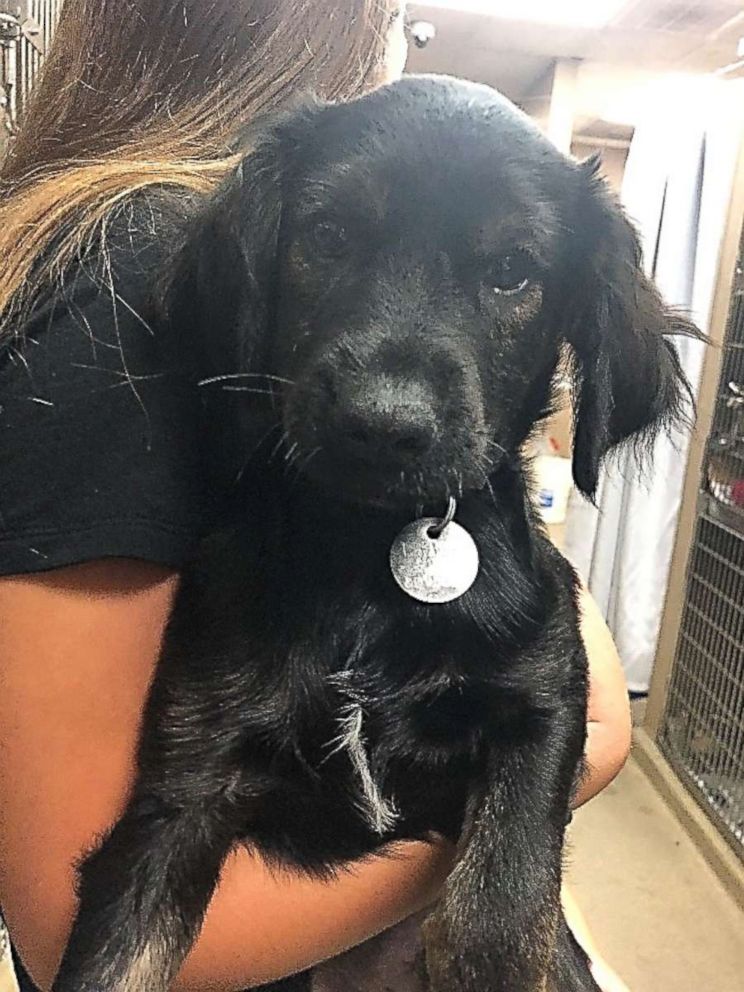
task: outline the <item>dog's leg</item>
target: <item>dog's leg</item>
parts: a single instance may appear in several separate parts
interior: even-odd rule
[[[565,920],[561,918],[556,945],[556,950],[551,977],[548,986],[549,992],[600,992],[591,972],[589,959],[574,937]]]
[[[215,803],[177,811],[148,796],[135,796],[121,820],[99,849],[82,863],[79,874],[80,910],[57,977],[53,986],[54,992],[166,992],[198,932],[222,864],[234,837],[227,827],[230,817]]]
[[[461,857],[445,886],[441,900],[425,927],[427,958],[433,992],[547,992],[549,978],[553,972],[560,921],[561,858],[573,770],[578,759],[575,741],[583,739],[582,731],[570,730],[578,715],[562,712],[553,716],[541,742],[507,752],[493,751],[486,785],[471,797],[461,847]],[[574,992],[570,986],[560,992]]]

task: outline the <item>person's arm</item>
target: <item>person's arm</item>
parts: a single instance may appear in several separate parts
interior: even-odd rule
[[[628,693],[623,669],[611,634],[594,599],[584,587],[580,598],[581,632],[589,662],[589,692],[585,757],[586,769],[584,778],[574,799],[574,806],[579,807],[603,790],[621,771],[630,753],[632,728]]]
[[[165,623],[178,580],[162,568],[135,562],[111,560],[31,576],[0,579],[0,899],[14,942],[39,988],[49,990],[65,944],[74,912],[74,863],[119,816],[133,779],[133,761],[143,705],[154,670]],[[289,874],[271,875],[259,859],[242,850],[230,857],[209,910],[204,930],[174,988],[179,992],[233,990],[274,979],[341,952],[429,903],[450,869],[452,853],[447,844],[403,843],[396,858],[372,858],[327,884]]]
[[[165,622],[178,581],[165,570],[135,562],[111,561],[63,569],[42,575],[0,580],[0,898],[14,938],[39,987],[50,988],[74,914],[74,862],[119,816],[132,780],[134,755],[144,699],[153,673]],[[176,991],[238,989],[254,982],[268,981],[338,953],[431,902],[452,864],[453,849],[442,843],[401,845],[398,858],[373,858],[328,884],[285,874],[273,877],[259,860],[242,851],[230,857],[201,935],[176,985]],[[589,600],[585,609],[584,633],[590,658],[592,697],[588,754],[591,773],[578,797],[584,802],[616,774],[628,753],[622,703],[624,692],[614,647],[596,608]]]

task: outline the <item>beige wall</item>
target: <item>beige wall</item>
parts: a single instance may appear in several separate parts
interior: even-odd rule
[[[570,457],[572,450],[572,408],[570,402],[566,402],[562,409],[547,420],[545,431],[547,435],[555,444],[555,453],[563,457]]]
[[[586,93],[591,93],[598,109],[621,91],[624,83],[633,88],[648,81],[648,74],[638,74],[630,70],[612,68],[607,72],[604,66],[589,65],[576,66],[576,84],[573,94],[578,114],[584,114],[587,100]],[[628,147],[614,147],[596,143],[575,136],[571,146],[572,154],[582,160],[598,152],[602,159],[601,171],[615,190],[620,192],[628,153]],[[566,390],[563,407],[545,423],[545,434],[555,442],[559,456],[570,457],[572,450],[572,411],[569,394]],[[546,133],[550,116],[551,97],[555,95],[551,72],[544,79],[540,80],[523,102],[522,107]]]
[[[620,192],[628,152],[627,148],[615,148],[574,142],[571,153],[583,160],[598,151],[602,157],[602,173],[616,191]],[[564,407],[547,421],[546,428],[547,435],[554,439],[558,447],[557,453],[565,457],[570,457],[572,448],[571,440],[572,434],[572,409],[568,392],[566,392]]]

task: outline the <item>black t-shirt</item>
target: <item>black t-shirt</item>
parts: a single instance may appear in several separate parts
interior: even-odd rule
[[[112,220],[106,238],[106,252],[94,248],[67,276],[63,289],[36,313],[20,338],[0,353],[0,574],[28,573],[110,556],[131,557],[178,567],[189,559],[199,535],[203,488],[196,403],[192,387],[174,370],[172,330],[154,324],[149,304],[152,287],[173,234],[174,213],[165,201],[151,195],[138,198]]]

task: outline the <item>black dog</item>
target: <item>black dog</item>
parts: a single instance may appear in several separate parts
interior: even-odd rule
[[[576,576],[546,538],[531,506],[521,447],[550,406],[556,368],[568,344],[576,379],[575,481],[591,497],[603,457],[614,444],[659,428],[681,414],[686,385],[667,333],[696,333],[683,319],[667,310],[639,267],[638,240],[592,165],[562,157],[521,113],[488,88],[443,79],[410,78],[346,106],[306,106],[273,123],[193,227],[170,280],[167,303],[204,397],[205,446],[215,481],[242,467],[241,480],[216,514],[198,559],[185,575],[146,712],[136,788],[123,818],[81,869],[79,914],[54,992],[163,992],[196,937],[225,855],[236,841],[252,846],[277,863],[321,877],[397,838],[426,838],[437,832],[459,842],[459,860],[426,927],[427,964],[435,992],[575,992],[597,988],[561,917],[559,899],[564,831],[583,761],[588,667],[578,630]],[[457,497],[457,520],[475,538],[482,566],[471,589],[449,603],[421,603],[402,591],[392,577],[388,555],[397,534],[418,516],[443,517],[451,496]],[[220,375],[248,392],[220,393]]]

